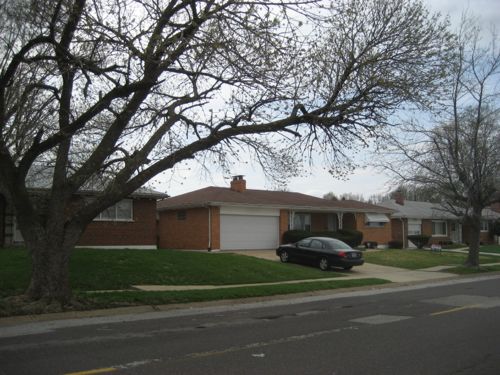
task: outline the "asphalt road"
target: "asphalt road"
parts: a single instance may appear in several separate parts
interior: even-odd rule
[[[331,375],[354,374],[496,374],[500,374],[500,275],[469,279],[463,279],[424,285],[345,293],[240,305],[126,316],[25,324],[0,330],[0,374],[103,374],[107,373],[144,374],[326,374]]]

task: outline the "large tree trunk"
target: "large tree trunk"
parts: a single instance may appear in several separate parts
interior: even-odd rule
[[[31,249],[32,263],[32,272],[31,279],[27,294],[31,299],[36,300],[45,299],[50,302],[55,300],[65,305],[71,298],[71,291],[69,277],[69,262],[71,249],[45,242],[35,245],[35,248]]]
[[[469,227],[469,250],[467,258],[465,264],[466,267],[479,267],[480,232],[481,228],[481,208],[474,208],[471,216],[467,219],[467,223]]]
[[[72,298],[69,274],[69,266],[70,256],[73,249],[81,235],[81,231],[68,231],[67,229],[57,233],[51,233],[43,238],[39,238],[34,241],[27,241],[27,246],[31,254],[32,260],[32,273],[30,283],[26,293],[29,298],[33,300],[44,300],[48,303],[58,302],[62,305],[67,304]]]

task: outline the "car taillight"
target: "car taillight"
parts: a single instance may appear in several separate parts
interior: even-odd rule
[[[346,255],[347,254],[343,251],[340,251],[338,254],[339,257],[345,257]]]

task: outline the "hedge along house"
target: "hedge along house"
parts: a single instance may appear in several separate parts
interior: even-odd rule
[[[243,176],[234,176],[230,188],[218,187],[209,187],[166,199],[158,202],[159,218],[159,244],[161,248],[202,250],[271,249],[275,248],[280,244],[284,232],[290,229],[297,229],[309,231],[334,231],[340,229],[356,229],[363,233],[364,241],[375,241],[379,243],[387,243],[391,237],[390,221],[388,215],[393,211],[383,207],[350,200],[336,201],[327,200],[299,193],[289,192],[247,189]]]
[[[457,243],[467,243],[468,237],[468,228],[462,224],[462,218],[444,210],[436,203],[406,200],[402,194],[397,193],[394,199],[378,203],[378,205],[394,210],[394,212],[391,216],[392,240],[402,242],[404,248],[414,248],[415,246],[412,242],[408,240],[408,235],[417,235],[422,234],[430,237],[429,244],[441,244],[450,242]],[[483,210],[482,215],[481,243],[490,243],[494,240],[489,231],[490,222],[500,218],[499,214],[488,208]]]
[[[94,248],[105,248],[156,249],[158,240],[157,231],[157,218],[156,203],[158,199],[166,198],[168,195],[146,188],[140,188],[130,196],[105,210],[88,225],[79,242],[77,247]],[[24,241],[22,235],[18,229],[16,223],[15,214],[5,198],[0,193],[0,247],[23,245]],[[98,192],[94,190],[84,190],[75,195],[75,199],[91,199]],[[32,189],[33,194],[37,194],[44,189]]]

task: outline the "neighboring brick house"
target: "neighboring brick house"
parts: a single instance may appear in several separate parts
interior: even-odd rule
[[[300,229],[308,231],[316,231],[344,229],[356,229],[363,232],[363,241],[374,241],[385,245],[391,238],[391,225],[388,216],[393,210],[369,204],[350,200],[333,201],[293,192],[246,189],[246,182],[242,176],[237,176],[232,180],[230,188],[216,187],[209,187],[166,199],[158,202],[159,218],[159,244],[160,248],[225,250],[234,249],[272,249],[277,247],[281,241],[283,233],[290,229]]]
[[[427,202],[405,200],[403,194],[397,193],[394,199],[378,203],[378,205],[394,210],[394,212],[391,216],[392,240],[403,241],[403,247],[408,248],[415,247],[408,239],[408,235],[422,234],[430,236],[430,243],[433,244],[445,243],[450,241],[456,243],[467,243],[468,233],[466,226],[462,224],[462,218],[440,208],[439,204]],[[490,233],[489,228],[490,221],[500,218],[500,214],[494,212],[493,210],[487,208],[482,211],[483,222],[482,220],[481,243],[489,243],[493,242],[493,238]]]
[[[146,249],[156,249],[158,240],[157,233],[157,218],[156,203],[158,199],[167,197],[168,195],[144,188],[140,188],[128,198],[121,201],[104,211],[88,225],[79,242],[77,247],[98,248],[123,248]],[[0,194],[0,246],[22,245],[23,241],[22,235],[16,226],[15,216],[12,210],[8,205],[4,197]],[[78,194],[76,199],[83,197],[90,198],[96,192],[86,191]]]

